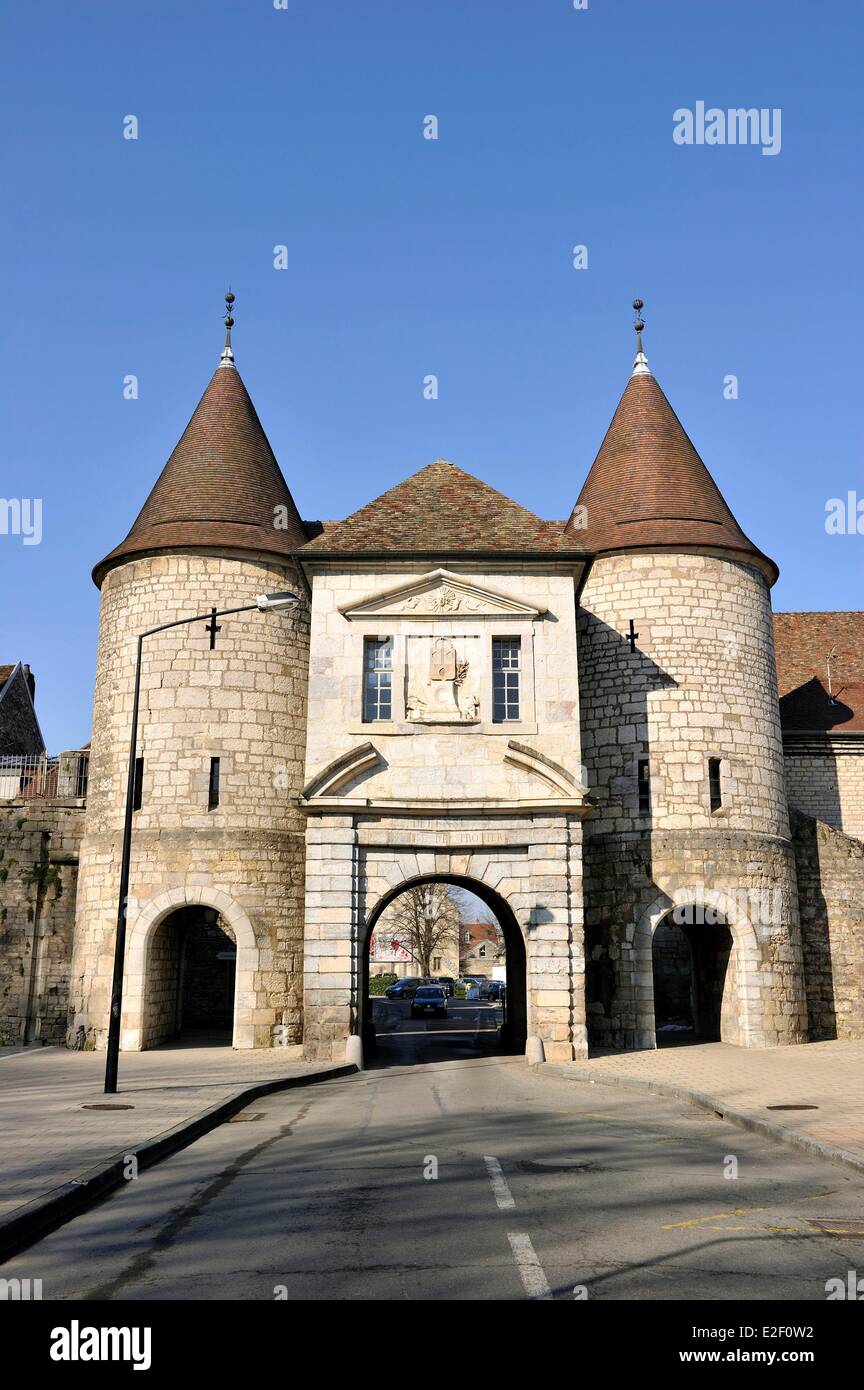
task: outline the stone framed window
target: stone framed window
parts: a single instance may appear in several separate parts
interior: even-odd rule
[[[208,790],[208,809],[213,810],[218,808],[220,800],[220,787],[221,765],[219,757],[211,757],[210,762],[210,766]]]
[[[363,662],[363,722],[388,721],[392,719],[393,641],[391,637],[365,637],[364,641]]]
[[[710,810],[713,813],[723,808],[722,768],[722,760],[718,757],[708,757],[709,802]]]
[[[492,638],[493,722],[497,723],[519,721],[520,713],[521,638]]]
[[[637,766],[638,810],[639,816],[648,816],[651,812],[650,766],[648,759],[639,759]]]

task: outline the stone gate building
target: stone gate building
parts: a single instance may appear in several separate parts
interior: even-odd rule
[[[507,949],[510,1047],[541,1038],[547,1058],[573,1059],[595,1045],[652,1048],[663,1024],[754,1048],[864,1033],[860,995],[864,965],[864,629],[861,614],[771,614],[770,591],[778,569],[740,529],[640,352],[611,424],[568,520],[544,520],[452,464],[439,459],[340,523],[302,520],[234,363],[230,335],[221,363],[127,537],[95,567],[101,609],[90,769],[77,875],[75,923],[66,940],[69,1045],[106,1045],[137,636],[142,631],[288,589],[301,599],[291,611],[244,614],[156,634],[144,643],[122,1031],[123,1048],[151,1047],[175,1036],[185,1015],[230,1017],[235,1048],[303,1043],[308,1058],[341,1058],[352,1033],[370,1038],[367,943],[383,910],[408,886],[435,878],[472,890],[497,916]],[[27,956],[27,930],[0,938],[8,959]],[[17,846],[14,796],[0,808],[8,848]],[[823,658],[832,649],[835,683],[826,697]],[[205,951],[223,963],[203,987]]]

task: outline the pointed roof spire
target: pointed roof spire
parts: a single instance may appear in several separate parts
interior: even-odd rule
[[[641,311],[644,306],[642,299],[636,298],[633,302],[633,308],[637,315],[634,325],[637,337],[637,352],[633,367],[632,375],[651,375],[647,360],[643,350],[642,339],[642,333],[645,326],[641,316]]]
[[[124,541],[96,566],[92,575],[98,587],[111,568],[138,555],[163,551],[218,549],[279,556],[291,554],[309,538],[246,388],[234,364],[229,334],[234,322],[229,308],[235,296],[227,292],[226,343],[220,361],[185,430]]]
[[[224,319],[226,330],[225,344],[219,363],[220,367],[234,367],[234,356],[231,341],[231,330],[234,325],[234,319],[232,315],[232,308],[235,298],[230,288],[225,296],[226,313]]]
[[[742,531],[646,362],[641,343],[643,321],[636,317],[637,357],[629,380],[578,499],[565,533],[595,553],[651,548],[731,550],[755,560],[773,583],[777,577],[777,567]],[[638,315],[642,305],[638,300],[633,303]]]

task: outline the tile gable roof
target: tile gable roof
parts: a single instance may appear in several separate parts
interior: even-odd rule
[[[457,466],[439,459],[410,476],[342,521],[321,523],[321,533],[306,545],[302,553],[354,554],[408,551],[414,553],[468,552],[585,553],[585,547],[576,539],[565,536],[563,521],[545,521]]]
[[[234,366],[218,366],[186,428],[124,541],[107,555],[94,569],[94,579],[98,586],[110,568],[136,555],[169,549],[226,548],[273,554],[291,554],[309,538],[241,377]],[[287,523],[281,530],[274,525],[274,509],[280,507]]]
[[[755,559],[776,579],[777,568],[743,533],[654,376],[644,370],[630,378],[574,508],[567,530],[596,553],[634,548],[665,546],[709,547],[739,551]],[[573,530],[578,507],[587,510],[587,525],[577,532]]]
[[[0,664],[0,694],[2,694],[5,687],[16,670],[20,666],[29,691],[31,700],[35,700],[35,678],[27,663],[12,663]]]
[[[836,734],[864,732],[864,611],[824,612],[778,612],[773,615],[776,659],[782,729],[784,733],[822,732]],[[827,665],[831,652],[831,684],[833,699],[829,696]]]

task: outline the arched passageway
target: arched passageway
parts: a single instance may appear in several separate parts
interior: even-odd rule
[[[527,1025],[525,941],[512,910],[499,894],[476,880],[450,875],[429,875],[404,881],[382,897],[367,918],[360,952],[358,976],[359,1026],[367,1057],[377,1064],[435,1061],[487,1051],[524,1052]],[[418,980],[441,985],[446,997],[446,1013],[422,1008],[423,997],[414,995]],[[453,908],[447,921],[448,899]]]
[[[216,910],[202,906],[184,906],[166,915],[153,930],[149,943],[142,1024],[142,1047],[151,1048],[170,1041],[179,1041],[198,1046],[232,1043],[236,986],[236,944],[230,929]]]
[[[734,939],[729,928],[723,921],[708,920],[695,909],[679,908],[665,916],[655,929],[652,944],[652,966],[656,1036],[658,1045],[687,1041],[719,1041],[724,1039],[724,1023],[728,1022],[733,1033],[736,1006],[734,977],[729,968]]]

